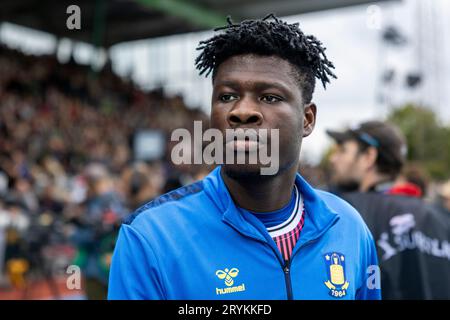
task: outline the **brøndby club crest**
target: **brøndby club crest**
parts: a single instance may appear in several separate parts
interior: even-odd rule
[[[344,255],[336,252],[332,252],[324,255],[326,265],[328,280],[324,282],[324,283],[330,291],[329,293],[332,297],[339,298],[344,297],[347,293],[347,289],[349,286],[349,282],[345,278],[345,259]]]

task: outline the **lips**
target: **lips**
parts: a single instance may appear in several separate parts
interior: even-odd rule
[[[242,131],[227,131],[225,135],[225,147],[232,150],[236,152],[257,152],[268,144],[268,140],[266,129],[237,129]],[[259,132],[261,130],[264,132]]]
[[[256,151],[260,148],[262,144],[257,141],[251,140],[233,140],[235,141],[231,141],[227,142],[226,147],[234,149],[235,151],[242,152],[247,152]]]

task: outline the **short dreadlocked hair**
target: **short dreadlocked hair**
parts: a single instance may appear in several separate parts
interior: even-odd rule
[[[277,56],[286,60],[296,67],[296,77],[299,82],[305,103],[311,102],[315,86],[315,77],[321,80],[323,87],[326,88],[326,84],[330,82],[330,77],[336,78],[335,74],[330,70],[334,68],[334,64],[327,59],[321,42],[311,35],[305,35],[299,28],[299,23],[289,24],[279,19],[273,14],[269,14],[265,18],[256,20],[246,20],[240,23],[234,24],[229,16],[227,19],[228,25],[214,29],[214,31],[224,30],[225,31],[199,43],[197,50],[203,50],[194,62],[201,75],[205,73],[207,77],[211,72],[214,80],[219,65],[227,59],[233,56],[243,54],[255,54],[265,56]]]

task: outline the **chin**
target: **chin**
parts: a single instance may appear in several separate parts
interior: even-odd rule
[[[222,167],[225,174],[229,177],[233,179],[248,179],[253,178],[251,179],[260,178],[266,178],[269,176],[262,175],[261,172],[261,165],[253,164],[255,165],[245,164],[233,164],[227,165],[223,164]]]

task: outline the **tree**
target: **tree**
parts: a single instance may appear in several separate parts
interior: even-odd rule
[[[387,120],[399,127],[406,137],[408,145],[408,160],[421,163],[430,176],[437,179],[446,179],[450,174],[450,127],[443,125],[434,112],[430,109],[410,104],[406,105],[395,109],[388,115]]]

